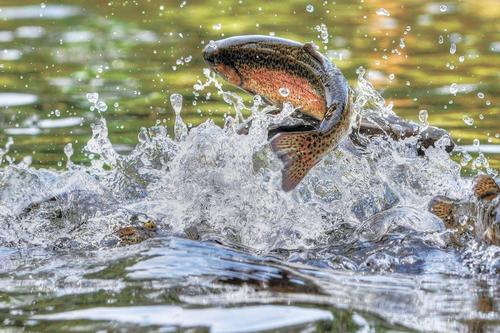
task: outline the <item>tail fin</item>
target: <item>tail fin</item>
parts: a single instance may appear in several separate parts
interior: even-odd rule
[[[323,142],[325,137],[320,135],[315,129],[314,131],[296,132],[285,132],[277,134],[271,141],[271,145],[272,149],[282,161],[284,165],[282,172],[282,187],[284,191],[292,191],[306,175],[313,166],[317,164],[328,148],[328,144]]]
[[[493,178],[485,175],[481,175],[476,178],[474,188],[474,192],[477,198],[480,199],[491,200],[495,198],[496,196],[500,194],[500,188]]]

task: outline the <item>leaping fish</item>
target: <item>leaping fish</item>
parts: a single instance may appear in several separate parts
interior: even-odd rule
[[[318,51],[312,43],[302,43],[275,37],[251,35],[233,37],[209,43],[203,51],[203,57],[212,70],[231,83],[252,94],[258,94],[272,104],[278,105],[287,101],[292,103],[302,113],[316,120],[314,127],[300,127],[277,129],[278,134],[271,138],[270,143],[272,149],[283,163],[282,178],[282,188],[286,191],[293,190],[306,175],[330,150],[335,149],[343,137],[348,134],[352,115],[351,91],[345,78],[337,67]]]

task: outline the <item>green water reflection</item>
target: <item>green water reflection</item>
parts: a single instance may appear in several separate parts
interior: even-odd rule
[[[189,123],[195,125],[210,117],[221,123],[223,114],[232,111],[213,90],[209,101],[204,93],[196,98],[193,92],[193,85],[204,78],[200,51],[209,40],[240,34],[272,34],[301,41],[314,41],[333,59],[352,83],[356,82],[356,70],[360,65],[367,69],[368,77],[401,117],[418,120],[419,110],[428,110],[430,123],[448,129],[459,144],[470,145],[476,137],[483,145],[500,145],[500,126],[499,97],[500,7],[496,0],[435,2],[419,0],[391,1],[285,1],[111,1],[88,0],[60,1],[28,1],[1,0],[0,9],[0,146],[4,145],[10,135],[14,140],[10,155],[18,161],[29,154],[35,166],[54,167],[64,164],[63,146],[71,141],[75,150],[74,161],[88,161],[81,151],[91,134],[90,124],[97,115],[89,110],[89,104],[85,97],[87,92],[98,92],[108,105],[106,116],[112,141],[120,152],[128,151],[135,145],[139,128],[159,123],[171,125],[174,117],[168,97],[173,91],[184,95],[183,118]],[[490,165],[498,169],[500,165],[500,154],[489,154]],[[474,124],[466,125],[463,116],[472,118]],[[328,30],[328,38],[321,37],[321,28]],[[10,93],[29,94],[14,96]]]

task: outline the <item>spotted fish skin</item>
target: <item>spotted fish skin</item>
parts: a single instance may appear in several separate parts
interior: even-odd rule
[[[350,91],[346,80],[338,68],[316,50],[312,44],[304,44],[280,38],[265,36],[240,36],[212,42],[203,50],[203,57],[212,69],[233,84],[252,94],[258,94],[274,105],[289,101],[306,115],[316,119],[318,123],[313,130],[284,131],[271,138],[271,147],[284,163],[282,183],[284,191],[290,191],[301,181],[312,167],[317,164],[326,153],[337,146],[339,141],[348,133],[351,117]]]
[[[437,196],[431,200],[428,207],[430,211],[441,219],[445,224],[448,229],[452,229],[456,231],[457,236],[468,234],[481,240],[489,244],[500,246],[500,188],[493,178],[485,175],[479,175],[474,181],[473,191],[476,199],[471,201],[462,201],[456,200],[443,196]]]

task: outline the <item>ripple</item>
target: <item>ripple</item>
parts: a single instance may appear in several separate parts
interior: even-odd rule
[[[90,42],[93,39],[94,35],[92,32],[88,31],[68,31],[70,32],[65,32],[63,35],[63,39],[65,42],[72,43]]]
[[[78,7],[74,6],[58,5],[47,5],[43,8],[40,6],[34,6],[22,6],[0,7],[0,19],[8,20],[23,19],[62,19],[70,17],[79,15],[82,10]]]
[[[466,145],[460,146],[460,147],[469,152],[477,152],[478,150],[484,153],[493,154],[500,154],[500,145],[490,144],[491,145],[486,144],[482,144],[478,147],[473,145]]]
[[[0,42],[9,42],[13,40],[14,36],[12,32],[10,31],[0,31]]]
[[[44,129],[54,128],[58,128],[71,127],[79,125],[83,123],[83,118],[79,117],[66,117],[68,118],[52,119],[44,119],[39,121],[38,123],[38,127]]]
[[[43,27],[39,26],[21,26],[16,29],[16,36],[20,38],[33,39],[39,38],[43,36],[45,34],[45,30]]]
[[[14,49],[4,49],[4,50],[0,52],[0,60],[11,61],[20,59],[22,57],[22,53],[20,50]]]
[[[39,98],[35,95],[22,93],[0,93],[0,107],[7,107],[14,106],[29,105],[35,103],[38,99]]]
[[[42,131],[38,128],[34,127],[29,127],[31,128],[8,128],[4,129],[5,134],[10,135],[37,135]]]
[[[112,308],[102,307],[45,315],[34,316],[33,319],[52,320],[79,320],[84,319],[101,321],[103,320],[149,325],[191,327],[195,326],[208,327],[210,332],[249,332],[269,330],[298,325],[323,320],[334,320],[330,312],[318,309],[289,306],[261,305],[263,306],[250,306],[234,308],[222,308],[188,309],[176,306],[143,306]]]

